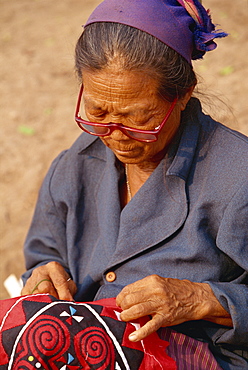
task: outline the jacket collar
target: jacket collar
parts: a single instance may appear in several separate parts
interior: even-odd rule
[[[169,238],[178,231],[185,221],[188,213],[188,203],[186,191],[186,182],[196,151],[199,134],[199,124],[197,119],[186,118],[183,122],[183,130],[175,156],[169,156],[163,159],[159,165],[138,192],[122,211],[120,210],[118,188],[119,174],[115,164],[115,157],[111,150],[105,148],[105,154],[101,153],[101,160],[104,157],[107,162],[102,177],[99,181],[99,185],[96,191],[95,195],[98,206],[98,219],[101,231],[101,239],[103,242],[103,248],[111,252],[111,259],[108,268],[121,263],[126,260],[155,246]],[[89,147],[86,153],[91,155],[95,152]]]
[[[78,154],[81,155],[88,155],[86,156],[97,158],[101,160],[105,160],[105,162],[107,158],[106,155],[106,149],[107,149],[100,139],[96,136],[91,135],[85,132],[83,132],[80,136],[78,140],[79,140],[79,147]]]

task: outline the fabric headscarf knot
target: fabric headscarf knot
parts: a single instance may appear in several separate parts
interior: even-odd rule
[[[111,22],[124,24],[136,28],[149,34],[155,37],[173,49],[185,58],[191,65],[191,60],[202,58],[206,52],[215,49],[217,45],[213,40],[216,38],[224,37],[228,34],[215,29],[208,11],[204,8],[198,0],[104,0],[93,12],[86,23],[85,27],[92,23],[99,22]]]
[[[211,20],[210,11],[204,8],[199,1],[189,0],[177,0],[186,10],[189,14],[194,20],[196,24],[193,33],[194,42],[194,46],[192,54],[192,58],[193,60],[197,59],[202,58],[204,54],[208,51],[214,50],[218,45],[213,41],[215,38],[219,38],[227,36],[227,33],[215,29],[215,27]]]

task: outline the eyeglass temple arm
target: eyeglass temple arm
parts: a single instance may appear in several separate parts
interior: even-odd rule
[[[81,99],[83,91],[83,85],[82,83],[80,90],[77,103],[76,108],[75,116],[77,117],[81,117],[80,113],[79,112],[81,101]]]

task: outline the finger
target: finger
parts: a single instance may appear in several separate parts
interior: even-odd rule
[[[49,279],[42,280],[36,284],[36,286],[32,288],[31,294],[36,294],[40,293],[41,294],[45,294],[43,293],[49,294],[55,297],[56,298],[58,298],[58,295],[54,286],[51,280]]]
[[[58,286],[56,287],[59,298],[59,299],[64,300],[74,301],[74,298],[73,298],[77,290],[77,288],[75,282],[70,278],[69,278],[62,284],[64,285]]]
[[[120,307],[124,310],[126,310],[140,303],[144,303],[148,302],[151,296],[151,294],[148,294],[146,291],[142,290],[143,291],[130,293],[123,297],[121,301],[120,303],[119,301],[119,307]]]
[[[122,311],[120,315],[121,319],[126,322],[134,320],[145,316],[154,314],[156,311],[154,306],[152,302],[147,301],[147,302],[140,303],[136,304],[129,308]]]
[[[27,282],[21,293],[23,295],[38,294],[47,293],[53,296],[58,299],[65,300],[73,301],[73,296],[76,292],[77,288],[76,289],[76,284],[70,279],[72,278],[67,278],[65,281],[64,279],[61,286],[54,287],[52,280],[50,281],[45,280],[38,283],[34,287],[30,288],[31,284]]]
[[[138,295],[142,294],[143,299],[146,300],[151,297],[151,291],[156,288],[161,278],[156,275],[151,275],[128,285],[123,288],[121,292],[117,295],[116,300],[117,307],[118,306],[123,308],[123,305],[127,306],[126,307],[131,305],[132,301],[128,303],[129,296],[133,294],[135,295],[133,297],[138,297]],[[134,299],[132,297],[131,296],[130,300]],[[147,297],[144,299],[145,295]],[[135,299],[133,302],[136,302]]]
[[[155,332],[161,327],[163,322],[163,318],[159,315],[154,315],[154,317],[143,326],[139,329],[136,331],[135,331],[129,335],[129,340],[133,342],[136,342],[141,340],[145,338],[151,334]]]
[[[121,307],[122,304],[125,304],[127,297],[131,295],[137,293],[135,292],[139,292],[143,290],[141,286],[140,285],[140,281],[137,281],[137,282],[130,284],[124,287],[121,292],[117,295],[116,300],[116,302],[117,306]]]
[[[43,282],[50,280],[48,275],[47,274],[43,274],[37,273],[35,270],[35,273],[33,272],[29,279],[27,281],[21,292],[22,295],[30,295],[34,293],[37,294],[39,286]],[[47,285],[49,284],[44,284]]]
[[[61,276],[56,276],[54,279],[54,277],[51,273],[51,277],[53,281],[53,284],[59,299],[62,300],[74,301],[73,296],[75,294],[76,290],[76,286],[74,282],[67,276],[69,275]]]
[[[145,288],[141,286],[138,287],[135,283],[128,286],[127,286],[117,295],[116,300],[117,306],[121,307],[124,310],[129,308],[136,304],[140,303],[141,302],[147,302],[151,297],[151,291],[145,287]]]
[[[47,264],[34,269],[31,276],[27,281],[25,286],[22,291],[22,295],[27,294],[47,293],[52,295],[58,299],[67,300],[73,301],[73,296],[77,290],[76,285],[70,278],[68,274],[65,270],[62,265],[54,261]]]
[[[40,294],[47,293],[54,296],[54,297],[58,298],[58,296],[51,281],[48,278],[46,279],[45,280],[43,275],[43,279],[37,279],[37,280],[32,277],[29,278],[26,284],[23,288],[21,292],[21,295],[25,295]]]
[[[30,295],[32,290],[36,283],[31,281],[33,280],[31,276],[26,282],[21,291],[21,295]]]
[[[54,261],[47,264],[47,270],[49,274],[50,280],[52,281],[56,294],[59,299],[64,300],[74,301],[73,296],[75,294],[76,290],[76,286],[74,282],[73,282],[68,274],[65,270],[64,267],[57,262]]]
[[[74,296],[77,291],[77,287],[75,282],[71,279],[70,278],[68,285],[69,283],[69,289],[71,293],[72,296],[74,297]]]
[[[28,289],[27,284],[22,288],[21,293],[22,296],[27,295],[31,294],[30,293],[30,289]]]

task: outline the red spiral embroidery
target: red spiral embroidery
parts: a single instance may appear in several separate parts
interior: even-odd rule
[[[70,334],[66,326],[57,318],[46,315],[41,315],[27,328],[22,337],[19,343],[19,348],[23,349],[19,353],[18,357],[15,362],[14,368],[19,369],[25,369],[25,367],[21,367],[18,365],[23,362],[24,358],[27,354],[31,354],[42,364],[43,368],[48,369],[50,364],[51,365],[56,359],[64,354],[68,349],[70,345]],[[27,364],[27,370],[30,366]],[[42,360],[45,359],[45,362]]]
[[[34,368],[34,366],[30,363],[25,360],[21,360],[17,362],[19,363],[17,364],[16,364],[13,366],[13,370],[33,370]]]
[[[115,364],[115,350],[112,342],[108,335],[106,334],[105,330],[99,327],[88,327],[80,332],[75,336],[74,341],[75,350],[77,357],[84,369],[91,369],[90,366],[94,365],[94,369],[100,370],[104,370],[107,368],[114,370]]]

